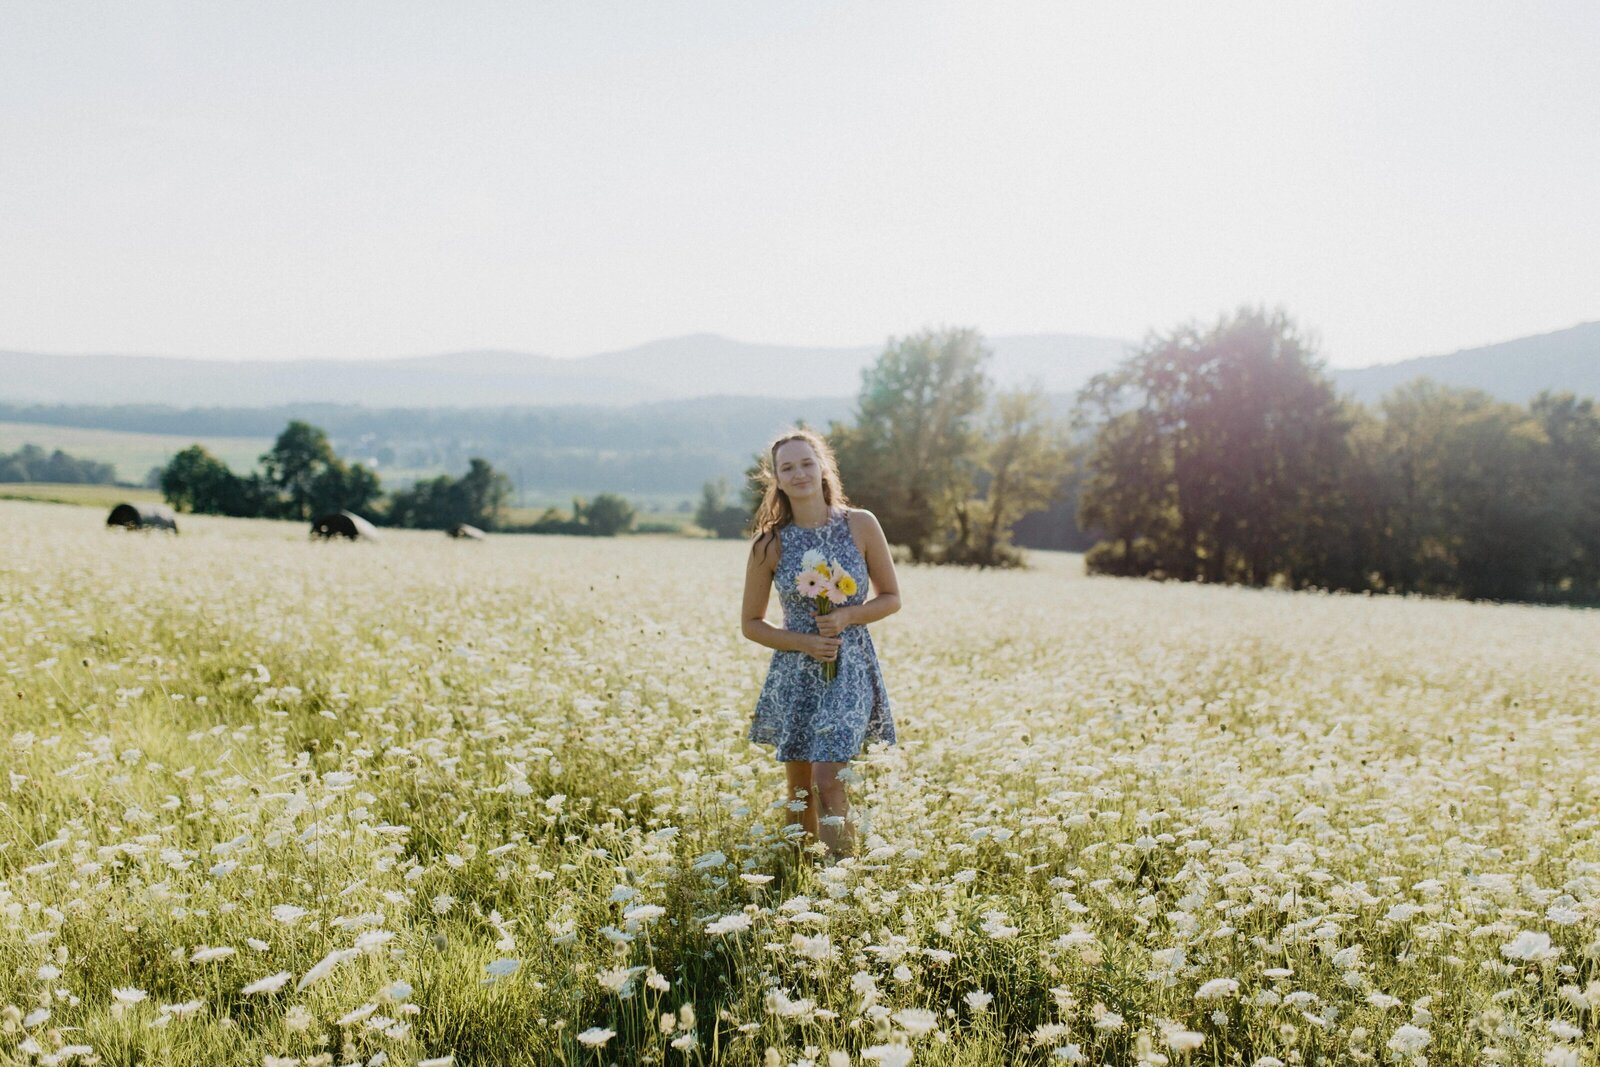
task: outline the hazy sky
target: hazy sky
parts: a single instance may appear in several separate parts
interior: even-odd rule
[[[1248,302],[1281,304],[1319,334],[1332,364],[1357,365],[1451,350],[1600,319],[1600,4],[1415,2],[1011,3],[998,0],[483,3],[0,1],[0,348],[55,352],[132,352],[219,358],[384,357],[490,346],[575,355],[696,331],[791,344],[869,344],[931,324],[975,325],[990,335],[1057,331],[1131,337]]]

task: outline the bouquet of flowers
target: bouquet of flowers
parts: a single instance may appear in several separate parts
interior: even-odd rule
[[[805,553],[795,586],[801,595],[814,600],[817,616],[831,613],[835,605],[844,603],[858,591],[855,579],[835,561],[830,561],[815,549]],[[837,661],[823,663],[824,680],[831,682],[837,675]]]

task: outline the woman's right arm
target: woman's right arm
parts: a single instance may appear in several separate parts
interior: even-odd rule
[[[741,624],[741,630],[744,637],[766,647],[781,651],[800,651],[822,662],[831,661],[836,657],[840,642],[840,638],[794,632],[770,625],[765,618],[773,579],[779,556],[778,538],[775,534],[757,537],[753,545],[747,567]]]

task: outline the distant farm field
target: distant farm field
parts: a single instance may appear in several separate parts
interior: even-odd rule
[[[435,533],[386,530],[376,544],[310,544],[302,525],[185,516],[182,537],[106,531],[90,509],[0,501],[0,1062],[212,1064],[950,1064],[1593,1064],[1600,990],[1600,613],[1418,600],[1327,596],[1084,578],[1079,557],[1041,554],[1025,573],[906,568],[904,612],[874,626],[903,743],[859,761],[860,856],[830,866],[799,863],[783,838],[782,769],[743,736],[768,655],[737,634],[745,547],[711,540],[505,537],[460,544]]]
[[[137,503],[161,503],[163,498],[158,489],[132,488],[107,485],[36,483],[0,483],[0,500],[21,500],[63,504],[70,504],[109,509],[122,502]]]
[[[255,467],[259,456],[273,446],[271,438],[243,437],[214,437],[204,438],[58,426],[45,424],[0,422],[0,452],[12,452],[31,442],[49,452],[59,449],[77,457],[115,465],[118,481],[141,483],[152,467],[164,466],[173,454],[195,443],[201,444],[241,474]]]

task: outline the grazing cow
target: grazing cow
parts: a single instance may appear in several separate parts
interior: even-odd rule
[[[111,510],[106,523],[108,527],[128,529],[158,529],[178,534],[178,527],[174,513],[166,506],[154,504],[133,504],[124,502],[117,505]]]

